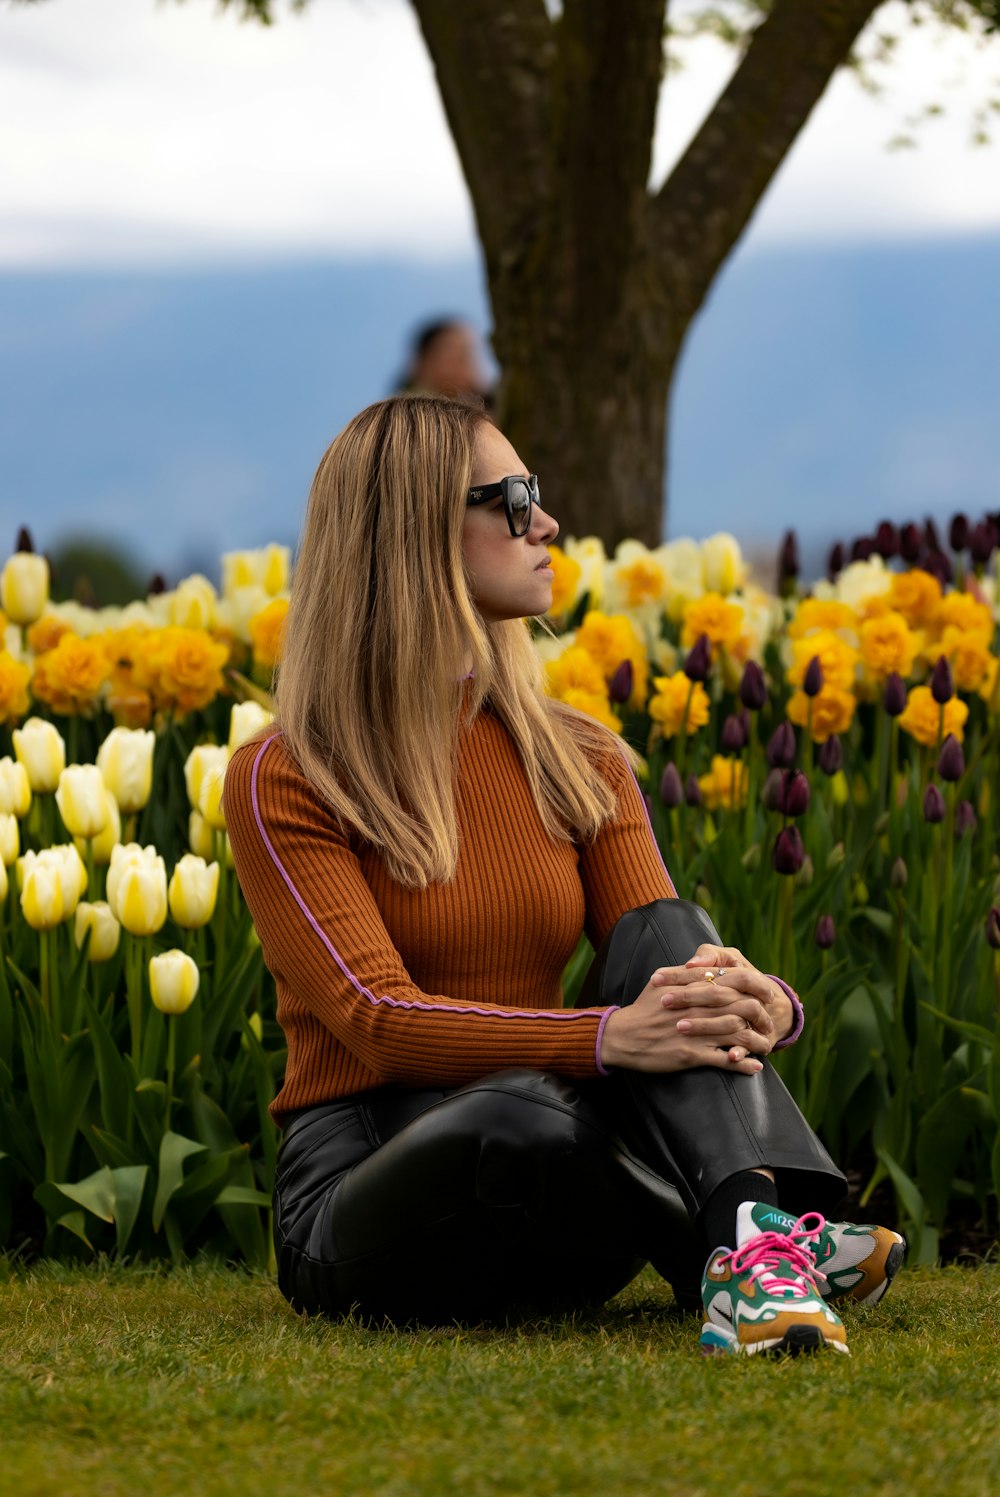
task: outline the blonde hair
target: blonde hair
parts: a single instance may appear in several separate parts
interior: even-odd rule
[[[353,419],[328,448],[315,474],[296,565],[277,688],[278,715],[289,750],[341,822],[378,848],[393,879],[416,889],[452,878],[459,855],[453,772],[467,661],[473,664],[466,711],[471,719],[487,699],[503,721],[519,752],[542,822],[554,837],[590,839],[615,809],[615,795],[597,766],[614,742],[601,725],[544,695],[542,668],[524,619],[486,624],[475,605],[461,554],[463,525],[482,412],[464,403],[431,396],[401,395],[370,406]]]

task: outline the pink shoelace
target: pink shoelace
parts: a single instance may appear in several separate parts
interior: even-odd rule
[[[813,1211],[799,1218],[790,1233],[763,1232],[718,1261],[730,1264],[734,1275],[745,1275],[752,1282],[760,1281],[761,1287],[768,1295],[777,1293],[789,1298],[805,1298],[814,1292],[814,1288],[803,1282],[803,1277],[813,1280],[827,1277],[816,1267],[814,1255],[807,1244],[815,1241],[826,1224],[823,1216]],[[780,1264],[791,1265],[796,1277],[792,1278],[773,1272]]]

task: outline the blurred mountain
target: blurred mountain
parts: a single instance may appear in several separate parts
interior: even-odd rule
[[[220,552],[273,540],[295,542],[313,470],[328,441],[358,408],[394,388],[412,327],[431,315],[460,313],[487,329],[488,313],[477,265],[341,261],[182,271],[4,273],[0,275],[0,552],[12,544],[18,523],[27,522],[43,549],[87,532],[131,551],[140,570],[160,569],[171,579],[196,568],[216,576]],[[1000,462],[1000,304],[994,294],[1000,239],[982,238],[886,246],[814,247],[741,253],[729,264],[692,332],[675,385],[672,414],[669,533],[673,536],[729,529],[754,548],[772,546],[785,526],[796,525],[809,569],[819,567],[829,541],[872,528],[877,520],[996,508]]]

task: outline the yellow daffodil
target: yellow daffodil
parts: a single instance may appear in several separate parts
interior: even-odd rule
[[[888,594],[891,606],[902,615],[912,629],[928,629],[934,622],[942,596],[942,587],[937,578],[920,568],[913,568],[906,571],[892,574]]]
[[[802,690],[795,691],[790,698],[786,709],[789,719],[798,726],[806,727],[809,723],[812,739],[818,743],[822,743],[833,734],[843,734],[850,726],[857,708],[857,699],[853,692],[838,686],[825,684],[817,695],[810,697]]]
[[[793,662],[787,673],[789,684],[801,687],[806,672],[812,659],[818,657],[822,669],[824,686],[846,691],[853,687],[857,674],[858,652],[838,634],[828,630],[818,630],[792,642]]]
[[[954,625],[947,625],[936,647],[937,653],[946,656],[950,662],[956,687],[963,691],[978,691],[991,671],[991,664],[995,659],[990,652],[988,639],[978,632],[965,630]]]
[[[623,725],[611,709],[606,692],[590,692],[575,688],[568,688],[559,699],[566,704],[592,717],[614,732],[621,733]]]
[[[28,685],[32,675],[31,667],[17,658],[7,649],[0,649],[0,722],[6,722],[18,719],[28,711],[29,705]]]
[[[641,706],[645,702],[648,680],[648,661],[644,643],[630,619],[623,615],[610,615],[593,609],[586,614],[575,636],[576,645],[586,650],[598,664],[608,685],[624,661],[629,660],[633,670],[633,690],[628,702],[631,707]]]
[[[199,981],[198,967],[192,958],[180,950],[175,948],[153,957],[149,963],[149,979],[152,1002],[161,1012],[170,1015],[181,1015],[190,1007],[198,991]]]
[[[607,698],[607,685],[602,668],[585,648],[575,644],[565,650],[556,658],[546,663],[545,670],[548,690],[555,697],[563,699],[568,691],[581,691]]]
[[[566,557],[580,568],[579,592],[575,602],[586,593],[590,608],[601,608],[604,598],[604,582],[607,557],[603,542],[596,536],[589,536],[579,539],[569,537],[564,541],[563,550]]]
[[[78,950],[82,947],[89,931],[90,937],[87,954],[90,963],[99,964],[110,960],[118,949],[121,927],[107,903],[103,901],[87,902],[82,900],[76,907],[74,926],[74,940]]]
[[[747,769],[740,759],[713,755],[710,772],[697,778],[704,805],[709,810],[742,808],[746,803],[748,783]]]
[[[680,643],[686,648],[690,648],[702,635],[706,635],[711,645],[732,652],[736,651],[743,635],[744,610],[740,604],[726,599],[716,593],[706,593],[703,597],[690,604],[684,612]]]
[[[634,540],[625,540],[620,543],[606,569],[605,602],[608,609],[635,611],[650,609],[657,615],[662,611],[666,596],[668,574],[659,553]]]
[[[653,692],[648,705],[649,715],[661,728],[664,737],[672,737],[683,730],[689,736],[708,723],[710,715],[709,698],[700,682],[692,683],[681,669],[670,676],[658,676],[653,679]]]
[[[888,609],[882,615],[866,618],[859,627],[859,647],[862,662],[869,676],[877,682],[883,682],[890,673],[895,672],[905,679],[910,675],[920,644],[920,637],[912,631],[901,613]]]
[[[554,618],[559,618],[569,613],[575,606],[582,594],[581,580],[583,574],[581,564],[567,555],[563,549],[554,544],[549,544],[547,549],[551,559],[554,574],[552,603],[547,615]]]
[[[98,766],[77,764],[66,767],[60,775],[55,796],[62,821],[72,837],[86,839],[95,837],[106,828],[109,818],[106,789]]]
[[[31,789],[35,793],[50,793],[54,791],[66,762],[65,743],[61,735],[51,722],[37,717],[30,717],[22,728],[13,730],[12,739],[16,758],[25,767]]]
[[[854,609],[834,598],[825,599],[809,597],[801,601],[788,625],[787,633],[790,638],[797,639],[817,630],[837,632],[843,631],[852,638],[858,624]]]
[[[255,665],[265,669],[273,668],[281,659],[288,604],[287,599],[279,598],[269,602],[249,619],[248,628]]]
[[[730,594],[741,588],[746,580],[747,570],[739,544],[731,534],[719,531],[701,543],[701,554],[705,587],[707,591],[724,595]]]
[[[919,742],[927,746],[936,746],[940,730],[942,738],[951,732],[961,742],[964,737],[964,728],[969,708],[956,695],[944,705],[943,727],[940,707],[928,686],[917,686],[908,691],[906,707],[898,720],[902,728]]]
[[[12,622],[21,625],[30,625],[43,614],[49,595],[49,567],[45,557],[28,552],[17,552],[8,559],[0,573],[0,607]]]
[[[188,853],[179,859],[171,876],[168,891],[170,913],[176,924],[186,929],[198,929],[210,921],[215,909],[220,873],[218,862],[208,863],[201,857]]]
[[[32,692],[35,698],[46,703],[53,711],[66,715],[88,710],[97,703],[104,685],[111,675],[111,664],[99,639],[83,639],[73,632],[62,634],[55,647],[36,659],[32,683]]]

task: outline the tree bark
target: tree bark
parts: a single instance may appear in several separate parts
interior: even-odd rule
[[[598,533],[609,547],[629,535],[655,546],[663,533],[666,414],[670,385],[687,331],[713,280],[836,68],[843,62],[879,0],[776,0],[690,147],[656,196],[649,193],[648,178],[666,12],[665,0],[631,0],[625,15],[618,0],[567,0],[554,21],[539,0],[413,0],[472,197],[494,316],[493,344],[502,372],[497,421],[544,486],[545,500],[567,534]]]

